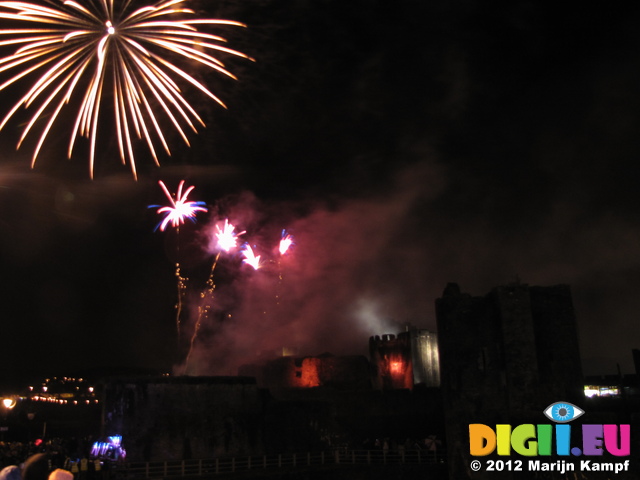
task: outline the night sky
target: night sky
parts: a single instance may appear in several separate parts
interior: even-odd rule
[[[633,373],[631,349],[640,347],[637,319],[640,308],[640,53],[640,7],[623,5],[614,10],[571,1],[559,8],[551,2],[348,1],[263,0],[213,2],[193,1],[202,14],[247,22],[247,29],[225,27],[220,33],[257,62],[229,57],[227,65],[240,79],[236,82],[205,71],[199,73],[228,106],[228,111],[187,90],[208,126],[191,137],[191,149],[171,134],[172,157],[162,157],[159,169],[140,148],[138,181],[118,162],[116,145],[107,132],[101,140],[93,181],[82,148],[67,162],[65,123],[47,144],[34,170],[29,168],[32,141],[15,152],[21,122],[9,123],[0,134],[0,268],[3,276],[0,292],[0,376],[12,382],[34,375],[66,375],[92,368],[119,366],[178,371],[185,354],[176,339],[174,262],[179,259],[190,283],[183,329],[193,327],[198,298],[215,254],[206,248],[215,222],[228,217],[268,263],[255,273],[235,255],[222,256],[216,272],[215,319],[203,326],[194,353],[194,374],[236,374],[238,366],[286,346],[304,354],[365,354],[369,335],[400,332],[406,322],[435,330],[434,302],[448,282],[457,282],[465,292],[481,297],[494,287],[517,281],[532,285],[568,284],[572,287],[585,374]],[[206,202],[210,211],[179,231],[153,232],[161,217],[147,205],[167,203],[157,182],[162,179],[174,192],[181,179],[196,187],[189,198]],[[295,237],[296,246],[279,264],[273,251],[284,227]],[[15,99],[12,92],[0,92],[0,102],[7,110]]]

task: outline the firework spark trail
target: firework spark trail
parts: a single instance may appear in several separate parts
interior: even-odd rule
[[[216,230],[215,237],[217,241],[215,246],[218,251],[214,259],[210,273],[205,285],[205,289],[200,294],[201,303],[198,308],[198,315],[190,343],[190,347],[185,361],[184,372],[186,374],[196,340],[204,317],[208,315],[211,309],[211,303],[216,286],[214,280],[214,273],[222,252],[228,253],[232,249],[237,247],[238,237],[246,233],[246,231],[236,233],[234,225],[229,223],[228,219],[224,219],[224,228],[221,229],[219,225],[216,225]]]
[[[281,240],[280,239],[278,250],[280,254],[277,261],[278,269],[278,282],[276,288],[276,293],[275,298],[277,307],[280,303],[280,292],[282,285],[283,280],[283,276],[281,262],[282,257],[286,254],[294,243],[293,241],[293,237],[287,233],[285,229],[282,229]]]
[[[65,0],[60,8],[52,2],[45,0],[51,7],[25,2],[0,1],[0,19],[28,23],[28,28],[0,28],[0,35],[10,37],[0,42],[0,46],[17,46],[14,54],[0,58],[0,72],[14,71],[14,76],[0,84],[0,91],[24,78],[39,75],[23,97],[18,100],[0,123],[0,131],[22,106],[35,109],[18,142],[18,149],[35,124],[49,116],[40,134],[32,158],[31,167],[35,165],[39,152],[64,106],[77,96],[80,102],[72,130],[67,154],[71,158],[78,135],[89,139],[89,169],[92,179],[104,96],[110,91],[113,96],[113,113],[117,143],[122,164],[129,163],[133,176],[137,178],[133,136],[145,143],[155,163],[159,165],[156,149],[158,141],[167,155],[171,154],[161,124],[163,120],[168,121],[189,146],[185,128],[198,132],[194,123],[205,124],[184,96],[178,83],[186,83],[226,108],[223,102],[200,82],[176,65],[176,58],[194,62],[232,78],[236,78],[213,53],[221,53],[254,60],[242,53],[220,45],[225,39],[216,35],[198,31],[196,26],[228,25],[245,27],[242,23],[227,20],[194,18],[194,10],[177,6],[189,0],[164,0],[129,12],[131,1],[119,2],[120,8],[114,8],[115,0]]]
[[[158,181],[171,205],[168,206],[151,205],[149,208],[161,207],[157,210],[157,214],[165,214],[164,219],[157,225],[156,230],[164,231],[169,224],[176,228],[177,242],[177,257],[175,274],[177,281],[176,325],[178,342],[180,341],[181,331],[181,317],[183,301],[186,291],[188,278],[182,276],[180,262],[180,245],[179,241],[180,225],[188,219],[194,222],[197,212],[207,212],[207,208],[204,207],[205,202],[200,202],[188,201],[188,197],[195,186],[191,186],[183,193],[183,188],[186,181],[182,180],[179,185],[175,198],[169,191],[164,182]]]
[[[246,233],[246,231],[236,233],[234,225],[229,223],[228,219],[224,219],[224,227],[221,229],[217,224],[215,234],[216,242],[215,247],[218,251],[215,257],[207,280],[205,284],[205,289],[200,295],[201,299],[211,298],[215,289],[214,274],[219,259],[222,252],[228,253],[232,249],[237,247],[238,238],[237,237]],[[199,321],[196,326],[199,328]],[[201,315],[200,314],[199,319],[200,321]],[[210,305],[206,306],[210,308]]]

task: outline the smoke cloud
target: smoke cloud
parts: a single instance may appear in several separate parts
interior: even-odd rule
[[[201,323],[186,372],[197,375],[236,374],[239,366],[275,356],[285,348],[300,355],[337,354],[366,354],[368,337],[376,334],[397,333],[405,322],[431,329],[435,327],[432,312],[433,297],[425,295],[431,274],[424,267],[428,253],[421,245],[422,239],[416,232],[424,226],[415,224],[412,213],[416,206],[437,194],[442,189],[442,175],[434,166],[422,162],[396,176],[387,188],[368,198],[353,198],[339,202],[317,201],[312,206],[265,204],[249,192],[221,200],[211,222],[204,230],[203,245],[212,245],[211,239],[217,225],[226,218],[240,230],[248,231],[239,237],[239,243],[248,242],[261,258],[262,266],[257,271],[242,262],[239,252],[222,253],[214,275],[216,286],[211,307],[217,314]],[[283,228],[294,238],[294,245],[282,257],[277,250]],[[196,296],[192,303],[190,324],[192,329],[197,321],[200,298]],[[207,253],[212,257],[217,253],[212,249]],[[184,364],[175,369],[184,372]]]
[[[386,187],[376,192],[341,200],[329,199],[308,204],[267,203],[248,192],[220,200],[207,230],[209,238],[215,223],[227,218],[247,233],[241,237],[261,256],[262,266],[257,272],[243,263],[240,253],[223,255],[216,271],[216,289],[213,304],[217,317],[203,325],[195,342],[188,373],[201,375],[236,374],[239,366],[275,356],[285,348],[300,355],[339,354],[367,354],[368,336],[402,331],[406,323],[436,331],[434,302],[448,282],[457,282],[465,292],[481,297],[494,287],[516,281],[534,285],[568,284],[572,288],[584,369],[587,374],[615,373],[618,362],[625,373],[632,371],[631,348],[637,348],[634,323],[628,321],[640,306],[634,295],[640,258],[635,247],[640,232],[628,215],[605,208],[585,211],[586,206],[564,193],[553,196],[538,196],[538,209],[528,207],[532,201],[487,205],[477,211],[466,205],[471,197],[480,199],[481,186],[463,191],[464,178],[426,160],[399,170]],[[276,250],[283,227],[296,239],[290,252],[281,258]],[[192,298],[191,329],[197,317],[198,298]],[[463,209],[458,202],[466,197]],[[505,211],[512,215],[505,221]]]

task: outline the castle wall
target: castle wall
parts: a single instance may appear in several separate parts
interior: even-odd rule
[[[410,330],[411,338],[411,354],[413,370],[413,385],[423,385],[427,387],[438,387],[440,384],[440,371],[438,347],[436,334],[427,330],[421,329]]]
[[[538,357],[536,348],[531,302],[528,285],[513,285],[504,287],[497,287],[491,292],[486,301],[493,303],[500,324],[501,336],[494,339],[501,344],[503,358],[501,367],[504,372],[506,387],[504,391],[511,416],[524,414],[529,411],[536,411],[542,408],[538,399],[539,388],[538,367]]]
[[[220,456],[257,454],[262,452],[262,441],[261,420],[264,408],[262,398],[254,379],[239,377],[170,377],[166,378],[112,381],[105,387],[104,434],[109,435],[122,435],[128,459],[133,461],[176,460],[192,458],[209,458]]]
[[[268,361],[263,365],[241,366],[241,373],[246,374],[250,372],[257,378],[260,386],[267,388],[307,388],[331,386],[337,388],[360,389],[371,389],[369,362],[362,356],[343,356],[323,355],[314,357],[281,357]]]
[[[446,440],[450,478],[461,479],[468,478],[467,467],[470,461],[468,447],[468,425],[472,423],[505,423],[507,408],[507,398],[500,393],[506,388],[506,373],[504,369],[503,355],[498,339],[503,336],[496,312],[484,299],[461,293],[457,285],[449,284],[442,297],[436,301],[436,313],[438,325],[438,340],[440,355],[441,379],[441,389],[446,430]]]

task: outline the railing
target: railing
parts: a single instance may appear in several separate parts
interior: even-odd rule
[[[152,479],[161,478],[174,478],[206,476],[245,472],[252,470],[267,470],[331,466],[364,465],[429,464],[444,463],[444,454],[440,452],[409,451],[405,452],[387,452],[380,450],[344,450],[342,451],[269,455],[191,460],[155,462],[136,462],[126,463],[118,467],[117,471],[119,477]]]

